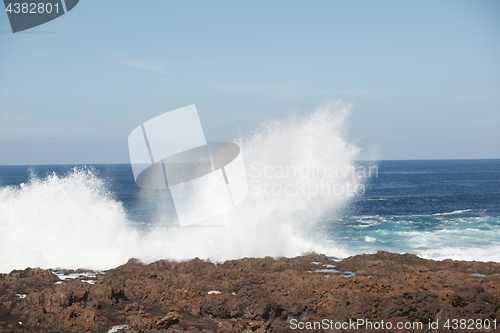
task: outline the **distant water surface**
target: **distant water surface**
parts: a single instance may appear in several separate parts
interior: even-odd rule
[[[339,216],[324,219],[312,226],[323,243],[331,246],[332,251],[340,256],[375,252],[379,250],[414,253],[424,257],[438,259],[448,258],[469,260],[500,261],[500,160],[421,160],[415,161],[377,161],[378,173],[368,180],[365,194],[357,199]],[[158,237],[145,242],[139,242],[141,236],[159,227],[179,233],[169,195],[163,191],[144,192],[135,185],[130,165],[126,164],[109,165],[86,165],[83,170],[90,170],[91,176],[81,171],[83,167],[72,165],[33,166],[0,166],[0,210],[0,227],[5,236],[4,247],[0,246],[0,254],[19,256],[16,260],[50,265],[55,254],[42,253],[36,258],[22,256],[33,256],[28,247],[38,242],[35,231],[32,236],[29,231],[39,225],[58,225],[53,242],[67,242],[67,246],[78,246],[80,240],[68,240],[68,233],[62,230],[69,220],[79,220],[67,227],[78,229],[79,224],[96,223],[90,227],[82,229],[80,238],[97,238],[96,244],[108,243],[108,249],[95,244],[96,252],[89,251],[89,256],[98,256],[99,250],[107,254],[111,249],[123,246],[123,256],[132,256],[135,252],[126,253],[128,248],[133,248],[147,260],[151,246],[161,252],[150,256],[151,260],[163,255],[181,259],[191,255],[190,249],[196,247],[196,236],[189,248],[159,244],[162,238],[167,244],[172,237],[167,230],[164,238]],[[234,243],[235,258],[244,252],[244,244]],[[98,237],[102,226],[103,235],[117,235],[111,239]],[[123,222],[129,230],[122,235]],[[199,237],[211,237],[203,231]],[[135,246],[122,245],[129,242]],[[89,244],[82,241],[84,248]]]

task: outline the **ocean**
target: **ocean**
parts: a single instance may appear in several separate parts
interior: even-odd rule
[[[323,225],[326,231],[336,235],[335,242],[354,249],[354,253],[372,253],[378,250],[382,250],[399,253],[414,253],[425,258],[436,259],[453,259],[491,261],[500,261],[500,160],[446,160],[382,161],[378,163],[378,178],[374,178],[367,186],[365,195],[361,197],[340,220]]]
[[[172,201],[166,190],[142,190],[135,184],[130,164],[0,166],[0,273],[30,267],[104,270],[119,266],[133,257],[148,262],[162,259],[188,260],[196,257],[218,262],[246,257],[293,257],[309,252],[321,253],[341,258],[362,253],[373,253],[381,250],[399,253],[413,253],[425,258],[490,261],[500,261],[500,160],[458,160],[358,161],[359,148],[344,139],[346,113],[321,110],[307,118],[291,118],[287,121],[267,121],[245,139],[235,140],[241,147],[248,180],[249,195],[239,206],[213,219],[214,223],[198,227],[179,227]]]
[[[165,234],[164,241],[176,243],[171,237],[179,232],[166,194],[155,191],[144,196],[144,191],[136,186],[130,165],[126,164],[102,165],[0,166],[0,224],[2,233],[1,266],[4,272],[14,268],[22,269],[26,266],[63,266],[67,268],[78,268],[81,264],[102,269],[121,264],[128,258],[119,256],[128,243],[135,248],[141,243],[137,252],[131,251],[129,255],[151,260],[164,258],[185,259],[189,258],[179,253],[186,244],[177,249],[158,245],[162,237],[152,238],[150,233]],[[324,219],[313,225],[318,235],[312,233],[311,238],[322,239],[322,245],[330,255],[345,256],[382,250],[399,253],[414,253],[425,258],[500,261],[500,160],[419,160],[415,161],[378,161],[376,172],[365,185],[365,193],[352,201],[342,214],[331,219]],[[200,241],[196,228],[185,228],[184,240]],[[213,259],[222,260],[233,257],[230,251],[221,256],[222,249],[213,253]],[[225,234],[224,226],[208,231]],[[192,254],[210,257],[210,250]],[[276,255],[275,249],[271,248],[268,254]],[[234,258],[241,256],[238,251],[234,251]],[[113,249],[117,239],[121,244]],[[256,256],[267,255],[257,251]],[[99,256],[109,256],[107,261]],[[300,254],[292,251],[291,255]]]

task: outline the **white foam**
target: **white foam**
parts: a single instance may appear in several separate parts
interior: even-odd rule
[[[464,212],[468,212],[472,210],[470,209],[466,209],[464,210],[457,210],[450,212],[441,213],[431,214],[434,216],[441,216],[452,215],[463,214]]]
[[[99,275],[103,275],[103,272],[69,272],[54,270],[50,271],[55,275],[61,280],[82,279],[84,278],[88,279],[95,278]]]
[[[128,329],[129,325],[130,324],[125,324],[121,325],[115,325],[111,327],[108,331],[108,333],[117,333],[119,329],[120,330]]]
[[[313,272],[326,273],[332,273],[339,272],[338,270],[332,269],[318,269]]]
[[[207,294],[221,294],[221,291],[217,291],[213,290],[215,291],[208,291]]]
[[[296,117],[283,121],[267,121],[260,125],[252,135],[238,140],[246,166],[251,193],[239,207],[218,218],[217,223],[227,225],[221,228],[158,228],[144,234],[133,228],[121,203],[114,199],[96,173],[87,169],[75,169],[68,175],[54,175],[41,179],[34,176],[19,188],[9,187],[0,188],[0,273],[28,267],[55,268],[80,268],[103,270],[119,266],[134,257],[146,262],[162,259],[187,260],[197,257],[218,262],[246,257],[292,257],[313,251],[336,257],[344,257],[348,254],[329,240],[314,227],[318,221],[337,216],[355,199],[353,194],[333,192],[313,194],[314,189],[322,185],[338,188],[362,184],[364,180],[353,174],[340,172],[337,177],[325,177],[308,174],[304,177],[288,178],[257,176],[256,170],[262,172],[265,167],[292,167],[296,168],[335,167],[339,170],[351,170],[360,149],[344,140],[349,107],[337,103],[320,109],[312,115],[302,118]],[[254,193],[264,189],[266,185],[283,188],[289,184],[306,189],[306,194],[299,191],[292,194],[270,195]]]
[[[44,179],[32,176],[28,184],[21,184],[20,188],[6,187],[0,189],[0,255],[3,259],[0,263],[0,272],[7,272],[13,269],[23,269],[27,267],[40,267],[44,268],[57,267],[84,267],[101,269],[113,267],[131,257],[133,253],[128,245],[137,243],[138,233],[125,225],[126,215],[122,205],[114,199],[106,190],[103,183],[91,170],[75,169],[66,178],[54,174]]]
[[[494,247],[490,246],[486,247],[472,247],[444,246],[429,249],[421,250],[416,251],[415,254],[419,255],[420,257],[428,259],[441,260],[447,259],[471,261],[475,261],[479,260],[484,261],[490,261],[499,262],[500,245],[499,247],[498,245]]]

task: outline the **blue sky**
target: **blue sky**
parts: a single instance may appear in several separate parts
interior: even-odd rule
[[[327,101],[339,99],[352,104],[349,138],[363,148],[362,158],[373,156],[388,159],[500,158],[500,1],[178,1],[82,0],[72,11],[55,20],[24,32],[11,34],[6,12],[0,13],[0,164],[128,163],[127,136],[140,123],[164,112],[196,103],[208,140],[231,140],[241,132],[249,131],[266,118],[278,118],[293,114],[306,115]]]

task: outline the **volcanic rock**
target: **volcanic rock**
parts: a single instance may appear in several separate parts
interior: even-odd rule
[[[423,259],[414,255],[379,252],[375,254],[364,254],[340,260],[322,255],[311,254],[293,258],[248,258],[217,263],[196,259],[186,262],[159,261],[145,265],[134,259],[119,267],[104,272],[78,271],[55,271],[29,268],[0,275],[0,332],[107,332],[113,327],[120,332],[290,332],[295,325],[312,325],[308,332],[327,332],[382,331],[365,327],[355,329],[351,326],[342,328],[342,324],[360,320],[373,323],[422,323],[422,329],[409,329],[400,331],[431,332],[449,332],[444,326],[447,320],[460,319],[496,322],[498,327],[482,328],[475,331],[500,332],[500,263],[469,262],[448,260],[436,261]],[[429,327],[429,323],[437,321],[440,327]],[[333,326],[322,327],[322,323]],[[63,278],[70,275],[77,278]],[[394,329],[386,332],[398,332]]]

